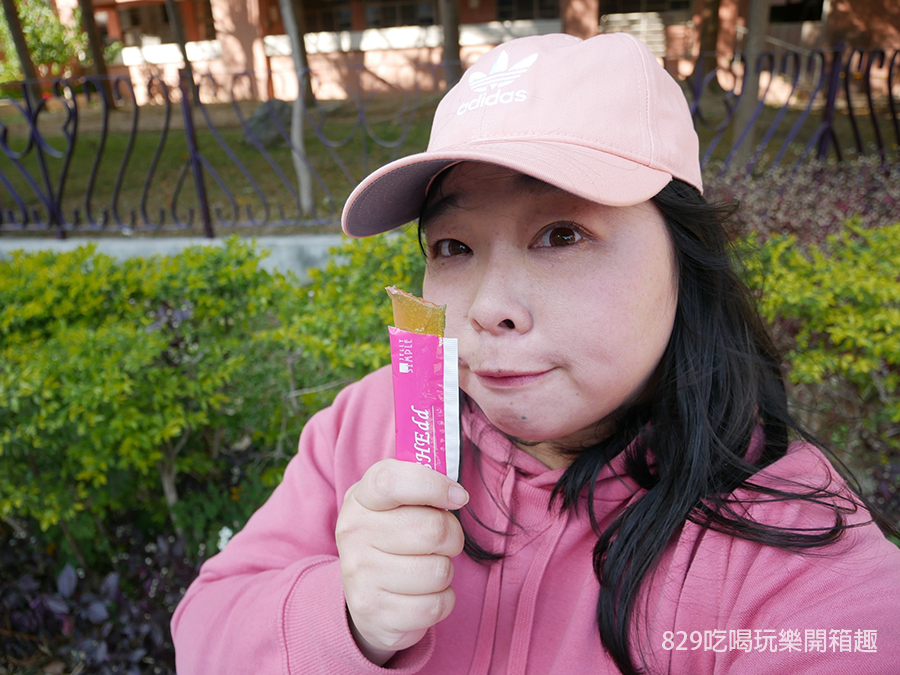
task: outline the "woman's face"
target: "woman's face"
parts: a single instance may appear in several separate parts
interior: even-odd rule
[[[590,202],[513,171],[487,164],[465,163],[452,168],[437,194],[431,198],[422,222],[428,258],[424,282],[424,298],[447,307],[446,336],[458,338],[460,387],[476,402],[494,426],[513,437],[536,443],[522,448],[553,467],[569,463],[553,450],[596,441],[608,432],[601,423],[625,403],[641,393],[657,367],[671,334],[677,299],[673,251],[662,215],[650,201],[630,207],[609,207]]]

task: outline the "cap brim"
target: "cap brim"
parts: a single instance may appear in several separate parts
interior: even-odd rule
[[[360,183],[347,200],[342,215],[343,231],[352,237],[365,237],[393,229],[417,219],[421,211],[429,184],[434,177],[448,166],[465,161],[483,162],[501,166],[531,176],[584,199],[612,206],[627,206],[644,202],[657,194],[673,178],[670,173],[650,168],[622,157],[573,143],[548,140],[529,139],[486,143],[475,146],[420,153],[396,160],[373,173]]]

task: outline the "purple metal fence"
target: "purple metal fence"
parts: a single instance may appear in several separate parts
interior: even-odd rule
[[[18,83],[2,100],[8,113],[0,116],[0,233],[53,233],[62,239],[71,233],[181,231],[200,232],[208,237],[237,228],[332,226],[339,220],[339,201],[374,165],[373,151],[380,150],[379,162],[423,149],[422,134],[412,140],[414,127],[424,124],[436,94],[417,90],[393,91],[391,119],[393,139],[378,131],[377,118],[385,119],[384,109],[375,110],[378,97],[361,84],[368,71],[356,70],[354,86],[346,89],[352,112],[340,125],[331,124],[327,101],[305,110],[305,122],[319,148],[307,147],[308,156],[325,157],[333,176],[327,181],[308,159],[305,163],[315,183],[315,210],[303,214],[293,164],[278,159],[253,132],[239,104],[230,96],[234,116],[230,126],[238,129],[263,162],[267,177],[250,168],[213,118],[209,106],[194,96],[198,88],[222,89],[210,75],[198,75],[195,87],[183,77],[176,87],[152,76],[145,85],[156,104],[158,140],[143,175],[139,199],[129,192],[132,203],[122,204],[124,177],[133,169],[136,141],[141,131],[141,113],[131,81],[121,76],[112,80],[114,112],[102,94],[104,83],[91,76],[43,83],[49,90],[40,101],[29,100],[25,83]],[[781,164],[793,147],[797,163],[834,154],[840,162],[844,156],[837,134],[837,120],[849,122],[856,153],[878,153],[885,171],[900,169],[900,128],[897,97],[891,93],[900,86],[900,50],[889,56],[882,50],[846,49],[840,46],[828,51],[762,53],[752,67],[789,91],[779,109],[764,105],[762,97],[745,129],[734,130],[734,114],[741,95],[720,86],[723,81],[734,78],[743,57],[738,53],[727,68],[705,74],[698,68],[685,82],[693,116],[704,143],[702,161],[709,171],[714,156],[721,165],[719,173],[758,174]],[[93,203],[110,133],[110,115],[130,115],[129,129],[112,189],[103,192],[108,204],[98,209]],[[279,118],[271,101],[266,104],[271,124],[291,152],[291,131]],[[79,142],[95,144],[89,169],[72,163]],[[78,131],[86,103],[100,123],[95,135]],[[160,176],[161,159],[180,151],[178,176]],[[875,96],[872,70],[887,73],[882,96]],[[84,172],[88,175],[73,208],[67,195]],[[45,127],[51,101],[61,122],[52,134]],[[740,153],[751,128],[762,133],[751,152]],[[774,140],[793,110],[793,123],[779,143]],[[183,130],[184,151],[172,146],[177,130]],[[252,195],[253,206],[237,193],[236,180],[244,182],[243,193]],[[352,165],[339,154],[352,148],[357,158]],[[440,66],[428,65],[433,81],[440,81]],[[232,78],[231,91],[246,76],[246,72]],[[799,92],[808,100],[804,107],[794,100]],[[157,184],[165,178],[172,185],[167,189]],[[226,167],[235,178],[222,178]],[[173,114],[173,107],[180,111],[180,124]],[[209,190],[217,190],[215,203]],[[213,149],[221,159],[211,159]]]
[[[721,166],[720,174],[737,168],[739,174],[751,175],[759,168],[764,152],[772,152],[771,142],[792,108],[799,114],[779,145],[774,157],[764,165],[766,170],[779,166],[802,132],[813,125],[811,134],[798,154],[796,165],[809,159],[814,148],[816,160],[824,160],[832,151],[839,162],[844,160],[836,126],[839,114],[845,115],[851,128],[856,152],[863,155],[876,151],[885,170],[891,165],[900,166],[900,128],[896,90],[900,85],[900,49],[889,57],[883,49],[848,48],[840,44],[829,50],[762,52],[751,66],[759,76],[766,74],[768,85],[761,95],[749,121],[738,134],[733,128],[735,113],[743,91],[735,95],[735,90],[715,91],[723,70],[737,79],[733,69],[738,62],[745,66],[744,54],[736,53],[728,68],[704,74],[702,64],[687,80],[691,98],[691,111],[697,127],[711,130],[715,133],[702,152],[702,164],[706,166],[729,130],[734,139]],[[785,99],[759,141],[753,148],[750,160],[742,167],[733,166],[752,129],[758,130],[764,109],[772,111],[764,102],[773,82],[786,82],[790,90],[781,96]],[[869,118],[874,143],[865,143],[858,118],[861,106]],[[878,98],[873,91],[873,68],[886,69],[882,95]],[[722,104],[726,113],[719,122],[710,121],[703,108],[711,104]],[[893,140],[882,134],[882,123],[893,128]],[[807,98],[806,106],[798,107],[795,96],[801,93]],[[860,106],[859,97],[864,97],[864,105]]]

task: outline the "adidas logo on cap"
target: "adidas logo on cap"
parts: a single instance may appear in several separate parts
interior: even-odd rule
[[[518,61],[510,67],[508,54],[502,51],[492,65],[488,73],[478,72],[471,72],[468,76],[468,85],[474,92],[480,92],[479,96],[461,104],[457,110],[457,116],[483,107],[526,101],[528,92],[524,89],[513,91],[500,91],[501,88],[513,82],[523,75],[538,58],[538,54],[533,54]]]

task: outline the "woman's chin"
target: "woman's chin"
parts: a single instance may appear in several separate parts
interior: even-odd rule
[[[486,416],[493,426],[503,433],[523,443],[541,443],[551,441],[559,437],[561,430],[553,426],[535,419],[529,419],[527,415],[523,416],[511,415],[507,413],[492,415],[485,410]]]
[[[485,415],[490,423],[497,429],[518,442],[520,447],[540,445],[548,449],[552,447],[560,451],[575,451],[598,442],[609,433],[612,422],[598,421],[579,427],[561,425],[558,419],[546,416],[537,416],[530,418],[526,415],[512,415],[505,411],[496,413],[488,410],[483,410]]]

